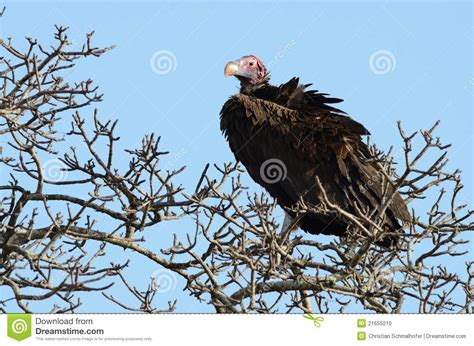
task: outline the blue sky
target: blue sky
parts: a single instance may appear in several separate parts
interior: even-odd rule
[[[408,132],[431,126],[437,119],[441,119],[441,125],[437,133],[445,142],[453,144],[449,166],[462,168],[465,188],[463,198],[472,206],[473,184],[473,92],[474,88],[472,3],[468,2],[310,2],[288,3],[266,1],[225,3],[195,2],[181,3],[163,2],[17,2],[6,2],[7,14],[0,22],[1,38],[11,36],[19,43],[25,35],[36,37],[42,42],[50,40],[54,31],[53,24],[70,26],[70,39],[81,41],[87,31],[95,30],[95,44],[101,46],[116,44],[116,48],[99,59],[88,59],[80,64],[69,77],[73,80],[91,77],[106,95],[99,107],[102,118],[119,118],[118,133],[122,136],[120,147],[136,147],[144,134],[155,132],[162,136],[161,148],[170,152],[166,168],[189,167],[181,177],[184,186],[192,187],[207,162],[219,164],[233,160],[233,156],[219,130],[219,111],[226,99],[237,90],[237,80],[223,78],[223,67],[227,61],[249,54],[257,55],[270,66],[272,82],[278,85],[297,75],[303,83],[313,83],[315,88],[345,100],[341,108],[368,128],[379,147],[386,149],[392,144],[397,150],[401,145],[395,122],[400,119]],[[172,64],[168,73],[155,73],[159,68],[155,53],[169,51]],[[195,303],[178,289],[174,294],[183,300],[180,311],[201,311],[204,306]],[[96,307],[89,306],[82,311],[115,310],[114,305],[103,304]],[[156,270],[152,265],[141,263],[142,273]],[[247,178],[247,183],[255,190],[260,189]]]

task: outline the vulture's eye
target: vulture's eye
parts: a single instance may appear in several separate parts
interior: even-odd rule
[[[254,66],[254,62],[252,61],[250,62],[249,63],[250,68],[251,67]]]

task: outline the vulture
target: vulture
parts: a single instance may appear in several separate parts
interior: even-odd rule
[[[354,229],[342,214],[347,213],[357,216],[357,211],[376,210],[387,196],[392,196],[391,201],[385,210],[380,211],[383,231],[374,238],[376,244],[390,248],[397,245],[397,240],[403,232],[402,224],[411,220],[405,203],[382,167],[379,160],[375,159],[362,139],[370,133],[365,127],[334,106],[342,100],[314,90],[306,90],[312,84],[300,84],[296,77],[278,86],[269,84],[269,73],[260,59],[253,55],[247,55],[237,60],[228,62],[224,70],[225,77],[234,76],[240,81],[240,91],[228,99],[220,113],[220,127],[236,159],[244,165],[252,179],[266,189],[269,193],[286,212],[284,225],[295,218],[295,206],[300,200],[311,209],[295,220],[301,229],[312,234],[334,235],[343,237]],[[327,208],[317,208],[327,202],[340,208],[338,212],[327,212]]]

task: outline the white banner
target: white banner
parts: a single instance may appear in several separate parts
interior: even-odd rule
[[[403,315],[361,315],[357,314],[337,315],[225,315],[203,314],[165,314],[155,315],[133,314],[91,314],[57,315],[43,314],[23,315],[23,314],[0,315],[0,345],[18,345],[18,340],[30,345],[75,345],[94,344],[173,345],[226,345],[295,345],[299,343],[306,345],[316,345],[322,342],[328,342],[346,345],[468,345],[472,345],[474,340],[474,319],[472,315],[419,315],[415,314]]]

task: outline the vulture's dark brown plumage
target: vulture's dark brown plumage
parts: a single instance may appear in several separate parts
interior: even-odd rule
[[[257,85],[243,85],[239,93],[231,97],[224,105],[221,112],[221,128],[237,160],[243,163],[251,177],[268,191],[281,207],[291,207],[297,203],[300,197],[309,205],[318,205],[322,200],[321,191],[316,181],[318,177],[330,202],[337,205],[347,212],[356,214],[355,208],[366,209],[373,209],[380,205],[382,194],[382,184],[387,181],[382,173],[380,163],[374,161],[361,137],[370,134],[365,127],[331,105],[343,100],[329,97],[315,90],[307,91],[308,85],[301,86],[297,77],[277,87],[265,81]],[[300,220],[299,225],[302,229],[310,233],[343,236],[349,227],[342,217],[332,214],[308,213]],[[406,206],[400,195],[396,193],[392,202],[385,212],[385,229],[392,234],[381,239],[377,243],[387,246],[392,246],[396,239],[393,235],[401,232],[400,221],[409,220],[410,216]],[[285,172],[284,178],[276,181],[263,176],[262,165],[269,162],[283,163]]]

